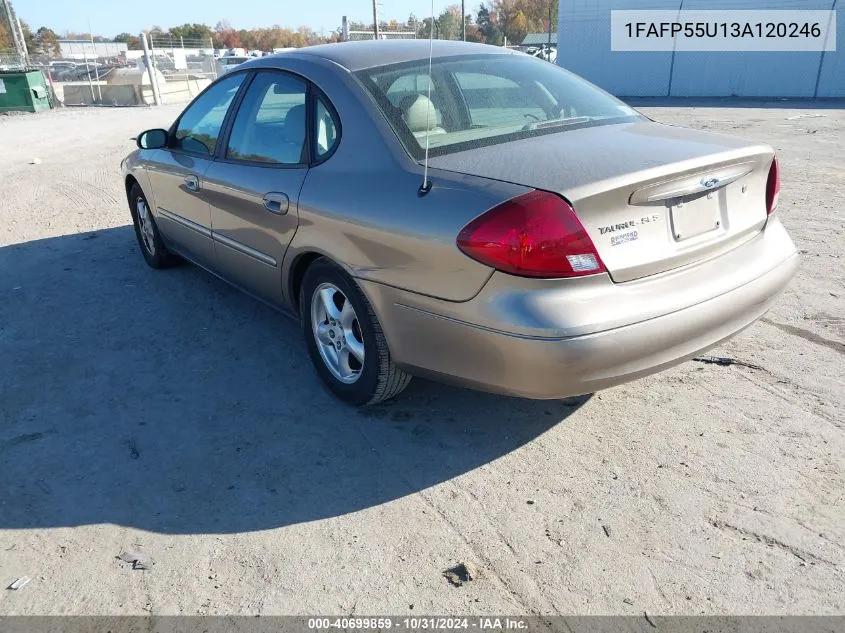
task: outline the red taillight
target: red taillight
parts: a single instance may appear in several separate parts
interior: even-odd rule
[[[777,157],[775,157],[771,165],[767,180],[766,193],[767,214],[773,213],[777,209],[780,187],[779,167]]]
[[[544,191],[533,191],[502,203],[471,222],[459,233],[457,246],[470,257],[503,272],[530,277],[572,277],[604,272],[605,268],[593,244],[571,206],[559,196]]]

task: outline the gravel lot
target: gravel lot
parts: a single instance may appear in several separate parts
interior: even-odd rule
[[[781,152],[783,181],[779,213],[804,256],[797,278],[767,317],[715,352],[762,368],[687,363],[664,373],[575,402],[532,402],[480,394],[416,380],[400,400],[360,412],[341,405],[320,387],[306,357],[296,325],[192,266],[157,273],[145,266],[135,243],[119,175],[119,160],[132,149],[135,132],[172,121],[179,109],[78,109],[0,118],[0,498],[0,583],[5,587],[24,574],[33,580],[19,591],[0,591],[0,614],[434,614],[438,613],[825,614],[845,612],[845,334],[843,236],[845,200],[845,110],[790,103],[644,103],[643,110],[655,119],[767,141]],[[441,573],[461,561],[478,567],[478,578],[460,587],[451,586]],[[139,552],[151,568],[139,571],[116,557],[127,550]]]

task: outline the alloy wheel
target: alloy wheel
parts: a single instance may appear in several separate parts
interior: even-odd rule
[[[139,227],[139,231],[143,244],[147,251],[151,256],[155,256],[155,237],[153,223],[148,207],[144,199],[139,197],[136,202],[136,213]]]
[[[312,295],[311,308],[311,325],[319,353],[326,366],[335,378],[346,384],[351,384],[357,381],[364,367],[365,349],[361,328],[357,315],[351,302],[341,290],[331,283],[321,283]]]

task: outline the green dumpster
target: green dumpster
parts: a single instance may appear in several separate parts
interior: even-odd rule
[[[48,94],[48,90],[42,72],[36,71],[14,72],[5,71],[0,73],[0,112],[13,111],[21,111],[36,112],[49,109],[51,107]]]

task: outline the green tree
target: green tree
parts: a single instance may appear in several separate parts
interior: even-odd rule
[[[113,37],[113,41],[117,42],[126,43],[128,50],[140,50],[142,47],[139,37],[125,32],[117,35]]]
[[[36,52],[43,55],[54,57],[58,57],[60,54],[59,37],[52,29],[42,26],[35,33]]]
[[[38,47],[35,35],[31,30],[28,24],[21,20],[21,29],[23,32],[24,42],[26,46],[27,51],[31,54],[37,53],[37,49]]]
[[[208,26],[204,24],[192,23],[194,24],[185,23],[183,25],[169,28],[169,34],[176,40],[182,39],[191,41],[191,43],[200,42],[208,42],[212,35],[212,29]]]
[[[504,35],[499,23],[498,12],[490,9],[487,5],[481,4],[476,14],[475,23],[485,43],[499,46],[503,44]]]
[[[457,40],[461,39],[461,15],[459,5],[449,5],[438,17],[439,39],[452,40]]]
[[[4,21],[0,19],[0,50],[11,49],[13,48],[13,41]]]
[[[432,19],[428,17],[417,23],[416,33],[418,39],[429,39],[431,32]],[[439,37],[439,28],[438,21],[434,20],[434,31],[433,36],[435,39]]]
[[[522,42],[526,34],[530,32],[546,32],[549,27],[549,14],[551,9],[551,22],[552,30],[556,32],[558,3],[553,0],[492,0],[490,15],[494,12],[498,15],[498,25],[507,37],[509,44],[517,45]]]

